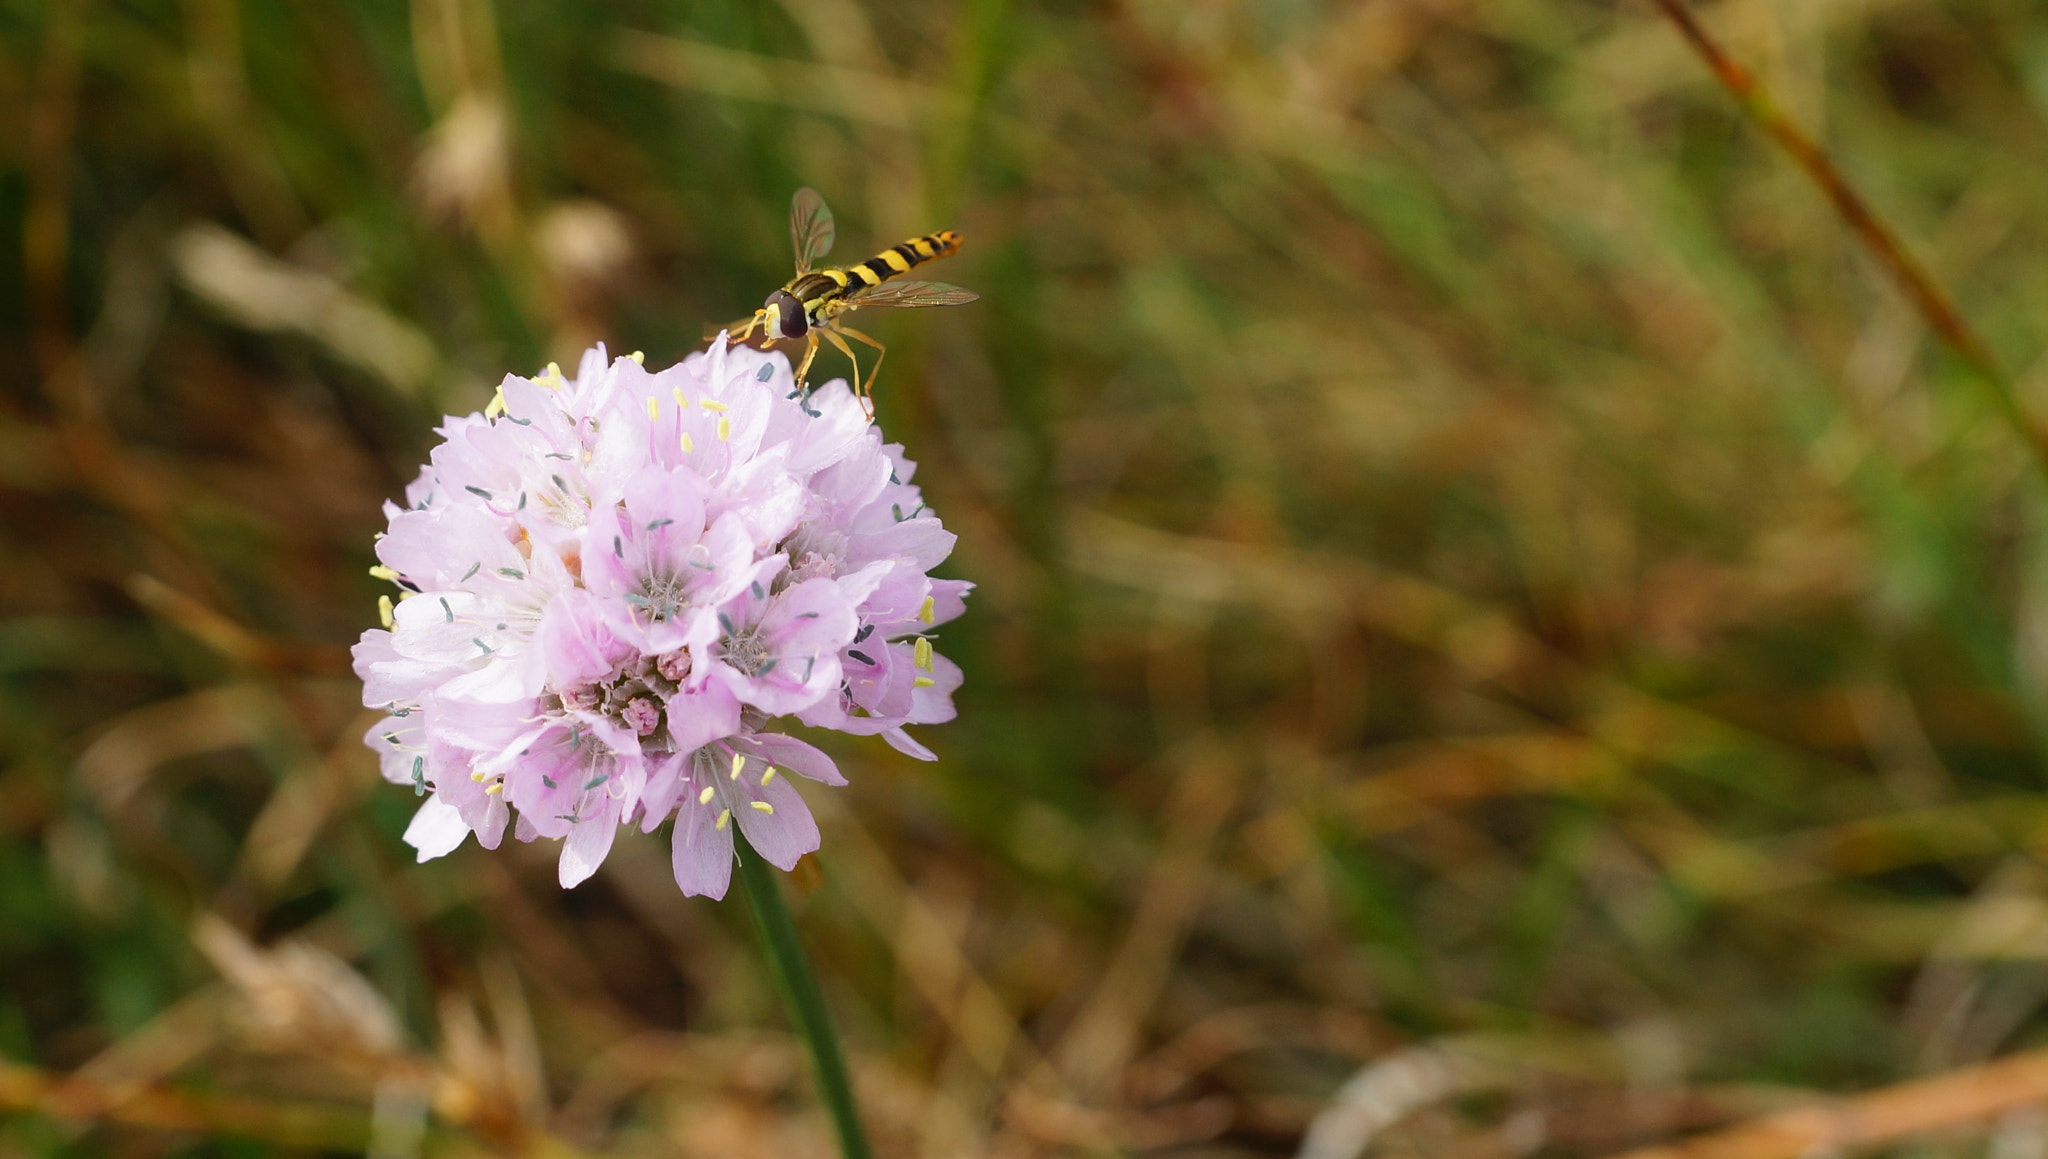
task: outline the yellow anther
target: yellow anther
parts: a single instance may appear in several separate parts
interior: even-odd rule
[[[926,688],[935,686],[936,682],[933,678],[925,676],[914,677],[913,684],[913,688]]]
[[[699,804],[708,804],[713,798],[715,794],[715,788],[708,785],[698,795]]]
[[[550,362],[541,376],[535,380],[555,391],[566,385],[566,381],[557,362]]]
[[[484,781],[487,775],[480,771],[470,773],[470,778],[473,782],[480,783]]]
[[[628,357],[637,364],[644,365],[645,359],[644,351],[634,350]]]
[[[718,422],[717,427],[717,435],[720,441],[729,441],[731,433],[731,422],[729,418],[725,417],[721,417]]]
[[[680,387],[676,387],[672,389],[672,395],[678,407],[687,409],[689,405],[688,399]]]
[[[731,780],[737,780],[740,776],[744,766],[745,756],[735,752],[731,768]]]
[[[731,820],[731,813],[730,809],[722,810],[715,824],[715,829],[723,831]]]
[[[378,600],[378,609],[380,621],[383,627],[388,629],[394,626],[394,608],[393,603],[389,595],[379,595]]]
[[[775,812],[773,805],[764,801],[754,801],[749,803],[754,810],[771,815]]]
[[[495,782],[486,787],[485,791],[487,795],[497,795],[502,793],[504,789],[504,784],[501,780],[500,782]]]
[[[918,669],[929,672],[932,668],[932,660],[933,650],[928,638],[918,637],[913,647],[914,666]]]
[[[650,421],[657,421],[659,417],[659,400],[650,396],[646,401],[646,407],[648,415]]]
[[[715,412],[725,412],[729,410],[727,404],[711,399],[700,400],[700,404],[704,409]]]
[[[694,448],[694,444],[690,434],[686,431],[683,431],[680,436],[680,447],[682,452],[686,454],[692,452]]]
[[[487,417],[494,418],[506,412],[507,406],[501,385],[496,391],[493,398],[487,405],[484,412]]]
[[[935,598],[929,595],[924,598],[917,615],[918,620],[927,625],[933,624],[935,619]]]
[[[767,768],[762,777],[761,784],[765,788],[776,775],[778,770],[772,765]]]
[[[391,581],[396,581],[399,575],[394,570],[381,564],[372,566],[368,570],[368,574],[375,578]]]

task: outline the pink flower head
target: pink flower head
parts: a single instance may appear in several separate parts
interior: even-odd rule
[[[383,629],[367,630],[354,653],[367,704],[387,714],[365,737],[387,778],[426,798],[404,836],[422,861],[453,851],[472,831],[490,849],[505,835],[561,840],[560,882],[570,888],[594,873],[623,825],[650,832],[673,816],[674,875],[685,894],[723,896],[730,880],[735,826],[764,858],[786,870],[819,845],[819,831],[790,775],[834,786],[845,782],[824,752],[773,729],[781,718],[886,740],[905,753],[934,759],[904,728],[951,719],[960,669],[932,650],[930,629],[961,614],[970,585],[928,576],[954,542],[910,482],[913,465],[881,438],[841,380],[802,396],[784,357],[720,343],[660,372],[592,350],[571,379],[554,367],[532,379],[508,376],[486,412],[445,420],[438,445],[378,542],[379,574],[402,589]]]

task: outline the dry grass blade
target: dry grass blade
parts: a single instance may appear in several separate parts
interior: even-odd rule
[[[1461,1056],[1436,1047],[1415,1047],[1376,1061],[1349,1079],[1306,1131],[1297,1159],[1356,1159],[1366,1153],[1374,1138],[1403,1117],[1427,1105],[1483,1087],[1496,1079]]]
[[[1173,795],[1162,813],[1166,830],[1162,848],[1143,884],[1129,928],[1077,1018],[1054,1053],[1076,1093],[1089,1102],[1103,1097],[1112,1081],[1125,1072],[1140,1041],[1143,1025],[1170,976],[1172,962],[1186,935],[1187,928],[1208,891],[1207,866],[1214,860],[1213,843],[1241,795],[1244,773],[1228,760],[1192,751],[1179,764]]]
[[[370,1138],[368,1117],[356,1108],[139,1085],[102,1087],[81,1079],[55,1076],[34,1067],[0,1061],[0,1106],[15,1112],[45,1116],[60,1122],[101,1122],[217,1137],[242,1137],[291,1147],[360,1150]]]
[[[408,398],[439,398],[452,386],[435,344],[415,327],[340,285],[332,277],[276,258],[250,243],[216,227],[191,227],[173,240],[171,254],[178,272],[193,291],[242,324],[260,330],[300,333],[319,342],[341,359],[361,368],[392,390]]]
[[[2034,1051],[1772,1116],[1677,1143],[1628,1151],[1614,1159],[1798,1159],[1806,1155],[1851,1153],[1900,1143],[1917,1136],[1946,1129],[1983,1124],[2002,1115],[2048,1102],[2048,1051]]]
[[[663,83],[722,97],[789,105],[905,131],[917,127],[913,118],[946,108],[944,95],[928,87],[870,71],[833,64],[818,64],[744,52],[682,38],[635,31],[619,31],[612,47],[612,61],[618,67]]]
[[[1953,301],[1816,142],[1793,122],[1755,75],[1727,54],[1682,0],[1653,0],[1747,115],[1770,135],[1831,202],[1845,223],[1887,271],[1935,331],[1984,384],[1999,414],[2025,442],[2039,472],[2048,479],[2048,432],[2021,406],[2012,382],[1988,346],[1961,315]]]

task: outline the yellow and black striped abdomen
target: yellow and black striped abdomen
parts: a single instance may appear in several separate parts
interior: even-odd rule
[[[948,229],[901,242],[864,261],[845,269],[853,285],[872,286],[904,273],[924,262],[952,254],[960,247],[959,235]]]
[[[819,324],[825,314],[839,312],[836,304],[861,291],[876,286],[925,262],[954,254],[960,247],[960,234],[950,230],[943,230],[902,242],[863,262],[844,268],[821,268],[795,278],[785,289],[805,306],[810,326]]]

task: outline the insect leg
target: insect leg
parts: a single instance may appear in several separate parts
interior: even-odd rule
[[[863,332],[842,325],[835,327],[838,333],[861,342],[875,349],[877,353],[865,383],[860,392],[863,397],[872,400],[872,386],[878,375],[880,365],[886,353],[886,346]],[[868,409],[872,418],[872,405]]]
[[[861,400],[864,411],[871,422],[874,417],[872,407],[861,388],[862,379],[859,370],[857,357],[841,335],[845,332],[837,324],[822,329],[825,338],[847,357],[852,365],[855,396]]]
[[[747,341],[756,327],[761,326],[765,329],[764,311],[757,309],[749,318],[744,328],[736,335],[731,336],[730,340],[733,344],[744,345]]]
[[[805,352],[794,375],[795,382],[800,390],[808,390],[806,375],[814,359],[819,347],[818,331],[812,330],[808,336]]]

